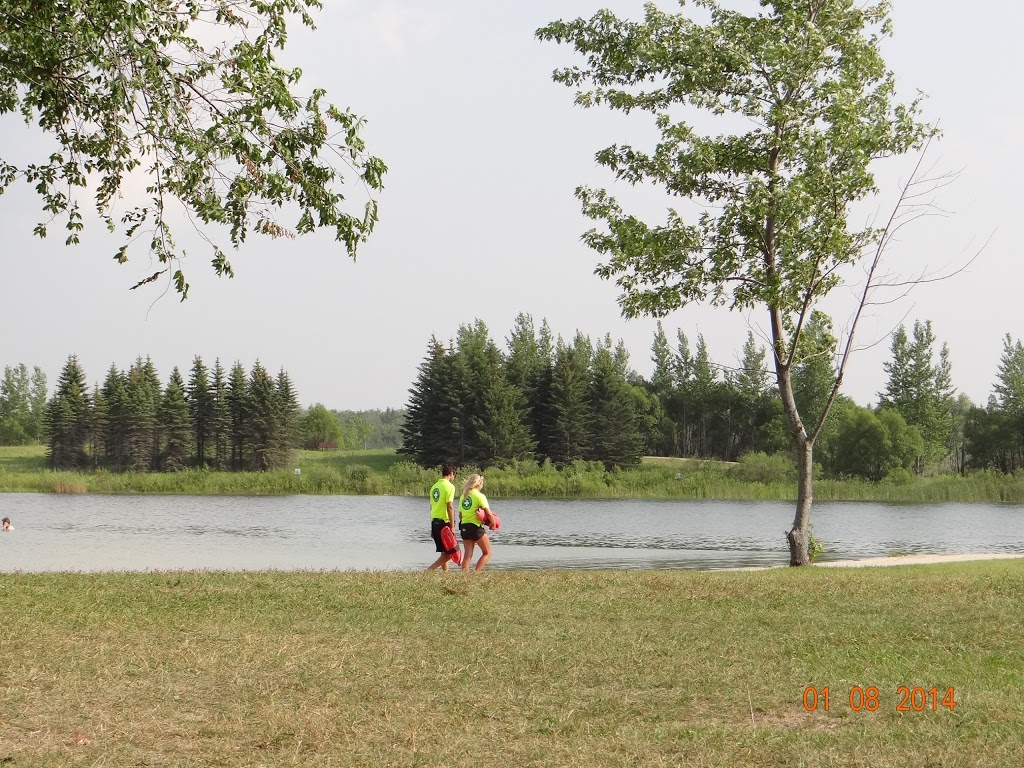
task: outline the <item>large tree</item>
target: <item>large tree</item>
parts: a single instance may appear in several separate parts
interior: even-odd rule
[[[766,313],[776,380],[798,464],[798,500],[793,526],[787,535],[792,565],[809,564],[808,544],[813,488],[813,447],[828,407],[816,424],[805,424],[794,398],[792,372],[799,362],[801,332],[816,304],[841,282],[844,268],[859,261],[879,239],[878,231],[850,226],[849,206],[876,191],[870,163],[876,158],[904,153],[925,141],[932,130],[917,120],[917,106],[896,103],[894,78],[878,50],[890,27],[887,1],[864,5],[851,0],[763,0],[750,14],[727,9],[712,0],[694,0],[707,22],[646,6],[645,20],[633,23],[602,10],[589,20],[557,21],[537,31],[540,39],[567,42],[586,57],[586,65],[555,71],[554,80],[579,89],[576,99],[582,106],[603,105],[625,113],[652,112],[660,138],[652,151],[617,144],[597,153],[597,160],[624,183],[656,185],[683,203],[657,225],[631,214],[607,190],[579,188],[584,214],[604,225],[585,234],[584,241],[608,259],[596,271],[619,284],[623,314],[661,316],[691,303],[705,301],[743,311],[758,308]],[[839,367],[832,398],[839,392],[844,364]]]
[[[115,257],[124,262],[135,242],[162,266],[139,284],[167,275],[184,298],[188,291],[170,226],[179,205],[192,221],[223,226],[232,246],[237,248],[250,232],[291,237],[322,227],[331,230],[352,256],[378,220],[374,194],[380,190],[385,164],[368,153],[361,137],[362,119],[325,101],[323,89],[301,87],[299,70],[280,66],[274,59],[285,43],[291,20],[312,27],[311,11],[322,7],[319,0],[9,0],[0,8],[0,114],[16,112],[54,140],[35,157],[0,157],[0,193],[20,179],[40,194],[44,213],[35,233],[45,237],[51,219],[64,219],[67,243],[77,243],[85,219],[81,208],[88,197],[110,230],[123,229],[124,240]],[[217,273],[232,275],[232,267],[216,239],[204,235]],[[366,203],[353,209],[342,186],[350,181]],[[147,199],[140,200],[130,191],[140,181]]]

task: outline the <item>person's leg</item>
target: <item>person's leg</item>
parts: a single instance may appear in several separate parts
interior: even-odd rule
[[[486,532],[476,543],[479,547],[481,551],[481,556],[477,562],[475,569],[477,572],[481,571],[489,560],[491,555],[491,547],[488,536]]]
[[[469,573],[469,566],[473,556],[475,546],[475,542],[473,540],[464,538],[463,541],[465,550],[461,568],[464,573]]]
[[[450,556],[445,553],[441,553],[437,559],[425,569],[428,571],[434,570],[440,567],[445,571],[449,570],[447,566]]]
[[[447,564],[450,558],[442,541],[440,535],[441,527],[436,521],[432,521],[431,530],[431,537],[435,545],[436,552],[438,553],[438,557],[432,564],[427,567],[427,571],[435,570],[439,567],[446,571],[449,568]]]

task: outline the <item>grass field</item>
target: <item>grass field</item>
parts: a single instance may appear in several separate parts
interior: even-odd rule
[[[1024,565],[1019,560],[871,569],[786,569],[757,572],[486,573],[482,574],[202,573],[1,576],[4,600],[0,674],[0,764],[17,768],[65,766],[508,766],[1000,766],[1024,764]],[[918,710],[897,711],[902,686],[939,692]],[[829,689],[830,710],[806,711],[806,688]],[[951,687],[956,701],[952,711],[940,702]]]

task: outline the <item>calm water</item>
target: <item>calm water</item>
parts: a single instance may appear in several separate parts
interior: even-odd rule
[[[404,497],[294,496],[280,497],[136,496],[0,494],[0,513],[11,517],[16,530],[0,534],[0,571],[174,570],[178,569],[405,570],[422,568],[434,559],[426,500]],[[492,568],[718,569],[731,567],[784,565],[789,561],[783,533],[791,526],[794,505],[788,502],[641,501],[601,500],[495,500],[503,528],[492,534]],[[1024,552],[1024,505],[978,504],[901,505],[835,502],[816,504],[813,514],[814,532],[830,549],[821,559],[832,560],[879,556],[891,553]]]

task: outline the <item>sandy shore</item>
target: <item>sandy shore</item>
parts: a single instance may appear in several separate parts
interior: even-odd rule
[[[1003,554],[989,553],[960,553],[956,554],[921,554],[878,557],[855,560],[849,560],[814,563],[818,567],[851,567],[892,566],[966,561],[1023,558],[1024,553]]]

